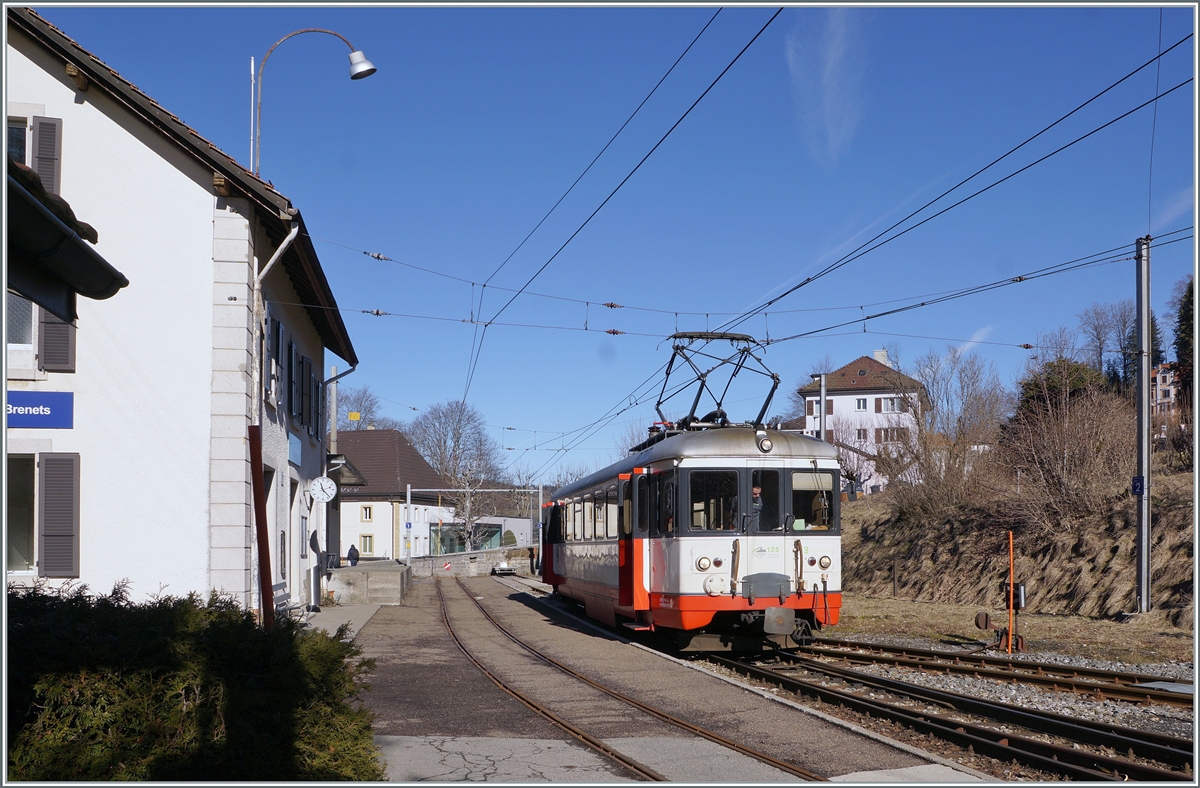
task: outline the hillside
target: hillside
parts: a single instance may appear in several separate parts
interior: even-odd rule
[[[981,606],[995,610],[1005,607],[999,586],[1008,579],[1008,529],[989,524],[986,513],[974,513],[932,524],[898,522],[889,518],[885,498],[876,497],[843,504],[844,588],[848,594],[872,598],[893,597],[893,561],[896,568],[896,592],[899,599]],[[1136,525],[1135,499],[1126,498],[1092,528],[1070,533],[1048,533],[1032,527],[1014,532],[1015,579],[1026,584],[1028,613],[1069,614],[1108,619],[1135,611],[1136,566],[1134,553]],[[1171,625],[1191,629],[1193,616],[1194,495],[1192,473],[1153,476],[1151,547],[1153,609]]]

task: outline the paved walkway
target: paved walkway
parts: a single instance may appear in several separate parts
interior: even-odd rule
[[[322,629],[333,635],[342,623],[349,624],[351,637],[354,637],[375,614],[381,606],[377,604],[367,605],[347,605],[325,606],[318,612],[310,614],[308,621],[309,627]]]

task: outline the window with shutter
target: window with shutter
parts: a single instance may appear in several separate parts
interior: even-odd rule
[[[832,415],[833,411],[834,401],[831,399],[826,399],[826,415]]]
[[[877,397],[875,400],[875,413],[882,413],[882,398]]]
[[[273,354],[275,361],[275,376],[273,398],[277,403],[282,402],[285,373],[284,366],[284,353],[286,349],[284,327],[280,321],[276,321],[273,336],[274,347]]]
[[[33,130],[31,144],[32,158],[29,166],[40,176],[43,185],[47,191],[53,194],[59,194],[61,182],[61,155],[62,119],[35,116],[31,119]]]
[[[300,371],[300,380],[301,384],[300,423],[305,426],[311,426],[312,420],[312,382],[311,359],[302,356]]]
[[[288,407],[289,415],[293,417],[299,415],[300,403],[299,378],[298,371],[299,357],[294,343],[288,342]]]
[[[38,356],[38,368],[48,372],[71,373],[76,372],[76,328],[49,312],[39,307]]]
[[[809,399],[806,403],[806,415],[811,416],[815,415],[814,401]]]
[[[76,453],[44,453],[38,456],[39,482],[38,530],[39,534],[38,567],[40,577],[75,578],[80,577],[80,455]]]
[[[883,428],[875,428],[875,443],[879,444],[883,443]]]

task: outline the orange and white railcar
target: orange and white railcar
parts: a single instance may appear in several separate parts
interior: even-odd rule
[[[556,491],[543,511],[542,578],[560,594],[582,603],[589,616],[605,623],[666,633],[679,648],[700,650],[760,648],[769,640],[781,645],[810,642],[814,630],[837,623],[841,605],[840,475],[836,449],[828,443],[797,433],[746,425],[663,432],[621,461]]]

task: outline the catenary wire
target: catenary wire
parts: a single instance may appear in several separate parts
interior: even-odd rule
[[[797,290],[860,257],[906,234],[912,230],[1023,172],[1085,139],[1191,82],[1189,79],[1082,136],[1021,168],[1001,179],[873,246],[871,244],[1012,154],[1113,89],[1191,38],[1190,34],[1174,45],[1123,77],[1004,154],[898,221],[820,271],[738,318],[723,325],[722,329],[735,327]]]
[[[715,86],[779,15],[784,9],[780,7],[752,38],[651,149],[600,204],[508,301],[485,324],[492,322],[509,307],[558,256],[632,177]],[[481,353],[477,352],[468,375],[466,390],[463,397],[465,402]],[[480,337],[480,350],[484,337]]]
[[[625,121],[567,189],[534,227],[482,284],[478,307],[482,317],[483,301],[487,286],[491,281],[508,263],[550,216],[596,163],[654,94],[717,17],[722,9],[718,9]],[[469,360],[470,371],[468,377],[467,387],[469,390],[470,378],[473,374],[474,364],[473,360],[482,344],[477,325],[475,334],[472,338],[472,345]],[[478,338],[479,348],[475,345]],[[487,332],[485,323],[483,331]]]

